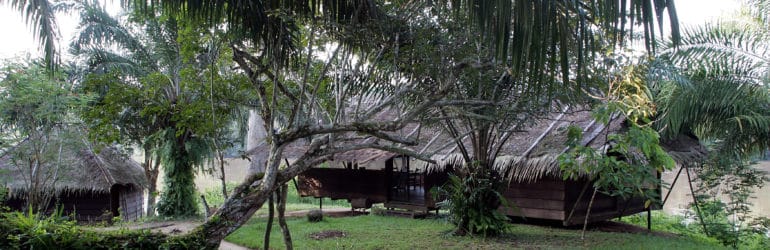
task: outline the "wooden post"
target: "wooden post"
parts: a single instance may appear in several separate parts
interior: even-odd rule
[[[322,212],[323,208],[323,198],[321,198],[323,197],[319,198],[319,210],[321,210]]]
[[[694,190],[692,183],[692,181],[689,170],[689,166],[686,170],[686,172],[688,179],[690,189],[694,204],[695,204],[698,217],[702,225],[705,234],[710,237],[710,235],[704,222],[702,215],[697,199],[695,195]]]
[[[651,206],[652,205],[648,206],[647,211],[647,225],[648,231],[652,232],[651,227]]]

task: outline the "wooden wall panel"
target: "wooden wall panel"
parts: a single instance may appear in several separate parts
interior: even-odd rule
[[[361,170],[343,169],[321,168],[311,168],[299,175],[297,179],[298,191],[301,196],[324,197],[335,199],[353,199],[366,198],[375,203],[382,203],[386,201],[387,197],[387,178],[385,170]]]

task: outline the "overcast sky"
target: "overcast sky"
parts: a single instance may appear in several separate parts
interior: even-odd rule
[[[17,12],[6,5],[0,5],[0,23],[3,37],[0,40],[0,58],[10,58],[16,56],[22,56],[29,53],[34,57],[41,55],[34,39],[31,30],[24,24],[23,20]],[[676,0],[676,5],[678,16],[683,27],[697,25],[722,16],[728,16],[734,13],[738,10],[740,5],[738,0]],[[76,32],[77,18],[73,16],[59,15],[57,20],[59,25],[62,40],[60,44],[62,51],[66,51],[66,47]],[[101,0],[108,5],[108,9],[113,15],[119,11],[116,0]]]

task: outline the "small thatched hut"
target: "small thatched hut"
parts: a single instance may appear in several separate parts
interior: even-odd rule
[[[32,184],[36,178],[41,193],[49,194],[52,199],[46,212],[52,212],[54,208],[61,209],[64,214],[69,215],[74,213],[78,221],[87,221],[108,220],[118,216],[125,220],[135,220],[143,215],[143,189],[147,182],[143,170],[139,164],[115,149],[110,147],[100,149],[97,154],[91,145],[70,145],[61,147],[61,155],[56,152],[52,160],[44,164],[36,169],[36,175],[32,174],[29,166],[24,165],[23,157],[11,152],[0,158],[0,184],[4,185],[9,191],[9,197],[5,202],[8,207],[17,210],[25,210],[26,198]],[[24,147],[23,143],[15,148]]]
[[[624,132],[625,128],[623,119],[618,118],[606,125],[595,120],[588,111],[567,111],[559,113],[554,113],[511,135],[495,162],[495,168],[510,181],[503,194],[514,208],[502,208],[507,215],[538,219],[558,220],[567,225],[583,223],[591,193],[581,191],[592,185],[586,177],[575,180],[563,180],[557,156],[567,151],[567,127],[571,125],[582,128],[584,135],[582,145],[604,150],[612,145],[607,140],[607,134]],[[436,208],[429,191],[433,187],[441,185],[447,180],[447,173],[464,164],[455,141],[437,130],[413,125],[396,132],[403,136],[413,135],[419,138],[420,144],[412,149],[421,154],[432,155],[437,164],[430,164],[401,155],[372,149],[358,150],[336,155],[333,161],[307,171],[298,177],[299,195],[350,200],[354,207],[370,207],[372,203],[384,203],[386,207],[425,211]],[[588,221],[599,221],[640,212],[645,209],[643,199],[633,198],[628,200],[597,194]],[[672,140],[663,140],[663,146],[679,165],[695,164],[705,158],[706,152],[695,137],[681,136]],[[292,151],[302,151],[302,146],[289,149],[290,155]]]

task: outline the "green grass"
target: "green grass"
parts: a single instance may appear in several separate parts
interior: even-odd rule
[[[721,246],[693,240],[683,237],[662,237],[645,234],[612,233],[600,232],[587,232],[586,240],[580,240],[580,230],[573,230],[517,224],[511,226],[509,233],[500,237],[483,238],[479,237],[460,237],[448,236],[448,232],[452,229],[452,225],[447,223],[442,219],[415,219],[370,215],[366,216],[335,218],[325,218],[323,222],[310,223],[304,217],[287,219],[292,234],[295,248],[300,249],[513,249],[519,248],[530,249],[698,249],[725,249]],[[227,241],[253,248],[261,248],[265,227],[265,218],[255,218],[228,237]],[[328,230],[339,230],[346,233],[346,237],[317,240],[309,238],[310,234]],[[284,249],[279,227],[275,223],[271,235],[271,248]]]
[[[295,187],[292,182],[289,182],[289,188],[287,192],[287,198],[286,211],[294,211],[318,209],[321,201],[317,198],[309,197],[300,197]],[[204,191],[206,199],[210,206],[219,207],[224,201],[221,191],[221,188],[217,187],[218,188],[211,188]],[[347,200],[332,200],[329,198],[323,198],[323,208],[350,208],[350,205]],[[260,216],[268,214],[268,203],[266,202],[255,214],[256,216]],[[228,191],[231,192],[234,190],[238,183],[227,183]],[[200,211],[205,211],[201,203]]]

